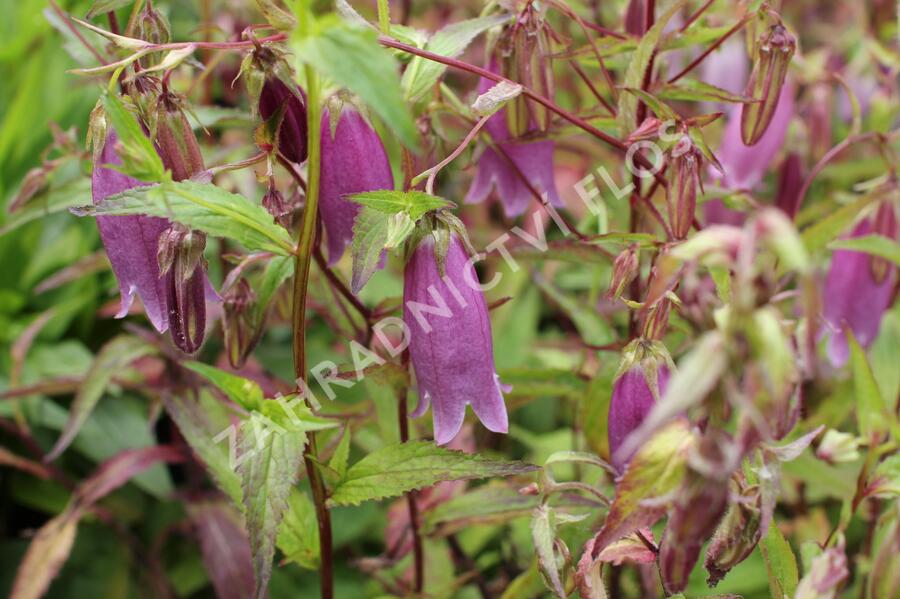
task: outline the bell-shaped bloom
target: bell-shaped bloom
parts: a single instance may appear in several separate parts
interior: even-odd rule
[[[513,138],[510,133],[505,113],[507,109],[503,108],[489,118],[484,127],[497,147],[486,147],[479,160],[476,175],[465,198],[465,203],[479,203],[485,200],[495,187],[507,217],[513,217],[522,214],[535,197],[533,190],[546,195],[548,201],[558,207],[563,205],[555,185],[553,162],[554,143],[548,140],[528,141]],[[492,87],[493,82],[482,78],[479,83],[478,93],[483,94]],[[493,72],[499,71],[493,62],[488,68]]]
[[[159,332],[168,330],[168,320],[165,282],[161,277],[157,259],[158,241],[161,234],[168,226],[168,221],[161,218],[139,215],[135,216],[97,216],[97,222],[100,235],[119,285],[122,306],[115,317],[122,318],[127,314],[133,302],[135,295],[139,296],[148,319]],[[92,197],[95,204],[108,197],[144,184],[107,166],[122,164],[115,150],[118,136],[111,130],[92,171]]]
[[[846,329],[850,329],[858,342],[864,348],[869,346],[877,336],[883,314],[889,308],[897,276],[897,268],[866,253],[842,249],[833,252],[831,264],[825,283],[823,297],[823,313],[827,328],[831,330],[827,353],[832,364],[837,367],[846,363],[849,353]],[[886,231],[877,231],[874,223],[868,219],[861,221],[853,230],[849,237],[859,237],[879,233],[897,239],[897,223],[891,214],[884,217]],[[889,203],[885,202],[881,209],[893,210]]]
[[[637,429],[652,409],[658,399],[665,391],[669,377],[669,369],[664,365],[659,366],[656,372],[656,389],[651,389],[652,369],[650,373],[641,364],[637,363],[620,375],[614,383],[608,417],[608,439],[611,463],[621,473],[632,456],[623,454],[619,449],[632,432]]]
[[[258,104],[260,116],[264,119],[270,119],[282,106],[286,104],[278,136],[278,148],[281,154],[290,161],[297,163],[303,162],[307,156],[307,116],[304,98],[299,87],[293,91],[277,77],[273,76],[267,78],[261,90]]]
[[[731,109],[719,147],[715,153],[724,171],[724,176],[711,166],[709,171],[713,177],[722,177],[722,186],[734,190],[746,189],[751,190],[759,184],[770,168],[784,142],[789,124],[795,113],[794,97],[795,89],[789,82],[781,88],[781,96],[769,127],[754,146],[746,146],[741,137],[740,106]],[[745,214],[726,208],[720,200],[713,200],[704,204],[704,215],[706,224],[724,224],[737,225],[742,224]]]
[[[415,249],[406,266],[404,276],[404,320],[409,330],[409,350],[418,385],[420,401],[413,415],[421,417],[430,405],[432,409],[435,439],[438,444],[446,444],[456,436],[463,424],[467,403],[471,405],[477,417],[491,431],[505,433],[508,428],[507,413],[494,363],[491,329],[486,302],[469,256],[458,238],[450,234],[443,270],[439,266],[433,234],[426,236]]]
[[[354,220],[362,206],[342,196],[350,194],[386,189],[393,189],[394,185],[391,167],[384,145],[376,132],[360,113],[346,105],[342,110],[332,137],[329,114],[327,109],[322,117],[321,134],[321,170],[319,208],[327,236],[329,265],[338,261],[352,240]]]

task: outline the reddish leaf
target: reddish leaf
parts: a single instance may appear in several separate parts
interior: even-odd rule
[[[132,478],[158,462],[181,462],[185,456],[177,449],[171,446],[153,446],[149,447],[123,451],[102,464],[91,477],[82,483],[76,491],[75,498],[81,508],[88,507],[127,482]]]
[[[191,505],[188,510],[199,538],[201,552],[208,573],[219,599],[241,599],[253,595],[254,579],[250,546],[240,515],[232,507],[219,503],[205,502]]]

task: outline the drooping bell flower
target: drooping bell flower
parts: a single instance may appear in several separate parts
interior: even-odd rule
[[[866,349],[877,337],[882,316],[890,305],[897,277],[897,268],[886,261],[866,253],[843,249],[839,249],[833,252],[831,265],[825,283],[823,297],[824,306],[823,313],[830,335],[827,351],[830,360],[835,367],[840,367],[848,360],[849,352],[846,329],[849,328],[860,345]],[[876,234],[885,236],[896,241],[898,236],[898,228],[895,209],[890,200],[881,201],[874,218],[865,219],[858,223],[849,236],[853,238]]]
[[[319,208],[327,236],[329,265],[338,261],[352,241],[354,221],[361,206],[343,197],[350,194],[386,189],[393,189],[394,185],[391,167],[384,145],[376,132],[360,113],[346,104],[342,109],[333,136],[331,132],[329,112],[324,110],[321,131],[321,168]]]
[[[791,152],[784,160],[779,171],[778,187],[775,198],[775,206],[779,208],[793,220],[798,212],[802,200],[799,196],[804,181],[803,166],[800,156],[795,152]]]
[[[665,391],[669,378],[669,369],[664,352],[658,344],[648,345],[640,338],[625,350],[625,358],[614,383],[608,416],[608,442],[612,465],[621,473],[632,456],[624,454],[619,450],[629,435],[638,428]]]
[[[751,146],[755,145],[771,125],[777,107],[780,102],[781,91],[784,84],[789,64],[796,49],[796,38],[780,24],[775,24],[757,42],[757,57],[744,94],[759,102],[744,104],[741,113],[741,137],[745,144]]]
[[[431,405],[435,439],[441,445],[451,442],[463,425],[467,403],[471,405],[477,417],[491,431],[505,433],[508,428],[507,413],[494,363],[491,329],[487,306],[469,255],[455,233],[440,231],[423,237],[411,254],[404,271],[404,321],[409,328],[410,338],[409,350],[418,385],[420,401],[412,416],[421,416]],[[446,248],[442,266],[437,250]],[[442,236],[445,242],[436,244],[435,234]]]
[[[506,106],[490,117],[484,127],[497,147],[486,147],[479,160],[476,175],[465,198],[465,203],[479,203],[484,201],[495,187],[507,217],[514,217],[523,213],[535,196],[532,189],[546,196],[550,203],[558,207],[563,206],[555,184],[553,162],[554,142],[545,139],[534,141],[512,135],[508,124],[510,107]],[[482,78],[479,83],[478,94],[485,94],[493,85],[492,81]],[[499,72],[496,61],[491,61],[488,68],[491,72]],[[528,131],[535,131],[538,127],[531,121]]]
[[[157,260],[158,240],[162,232],[169,226],[165,219],[141,215],[131,216],[97,216],[97,222],[100,235],[119,285],[121,306],[115,318],[122,318],[127,315],[136,295],[140,297],[145,312],[152,325],[161,333],[168,329],[168,318],[165,283],[160,274]],[[115,149],[118,139],[114,131],[110,130],[93,167],[92,176],[92,203],[97,204],[106,198],[144,184],[104,165],[118,165],[122,163]]]
[[[260,92],[258,108],[260,115],[264,120],[268,120],[283,106],[283,115],[278,134],[278,148],[280,153],[291,162],[302,163],[307,157],[307,118],[305,100],[301,89],[297,87],[293,90],[279,78],[274,75],[266,78]]]
[[[647,0],[630,0],[627,6],[625,16],[625,29],[628,34],[636,36],[642,36],[646,31],[646,10]]]

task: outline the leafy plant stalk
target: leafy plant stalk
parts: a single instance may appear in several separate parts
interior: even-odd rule
[[[305,313],[310,269],[316,230],[321,161],[320,144],[321,105],[320,98],[320,83],[314,70],[308,65],[305,70],[307,85],[308,110],[308,176],[306,200],[296,252],[293,291],[293,359],[295,376],[305,381],[307,376],[306,354],[305,349],[306,328]],[[321,561],[319,570],[321,598],[332,599],[333,591],[332,537],[330,516],[326,503],[326,490],[322,476],[316,464],[318,453],[315,433],[309,432],[304,453],[304,461],[312,492],[319,532],[320,556]]]

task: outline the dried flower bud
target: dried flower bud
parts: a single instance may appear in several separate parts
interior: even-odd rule
[[[270,180],[267,191],[262,199],[262,205],[273,217],[275,221],[287,229],[290,229],[292,218],[292,211],[281,192],[275,187],[274,182]]]
[[[204,234],[194,231],[178,223],[174,223],[160,235],[158,257],[160,273],[164,280],[168,310],[169,326],[173,341],[179,349],[187,353],[195,353],[202,344],[205,332],[205,293],[206,279],[203,255],[206,239]]]
[[[755,145],[768,128],[779,102],[780,94],[791,59],[796,49],[796,38],[781,25],[773,25],[758,42],[758,56],[744,93],[758,102],[743,104],[741,123],[742,139],[745,145]]]
[[[709,573],[707,581],[712,588],[733,568],[749,556],[757,545],[763,532],[761,527],[762,521],[761,496],[758,486],[746,487],[741,483],[738,492],[738,499],[732,503],[716,530],[708,547],[704,565]]]
[[[639,259],[636,245],[632,245],[620,253],[616,258],[614,262],[612,275],[609,289],[606,296],[613,299],[618,299],[621,295],[626,287],[634,280],[639,273],[640,267]]]
[[[702,155],[686,134],[673,149],[669,169],[670,174],[667,192],[667,202],[670,227],[675,238],[679,240],[686,238],[693,223],[696,205],[698,189],[702,189],[700,174]]]
[[[305,99],[299,87],[292,89],[276,75],[267,76],[260,92],[258,105],[260,116],[266,120],[270,118],[284,106],[281,124],[278,128],[278,151],[291,162],[302,163],[307,158],[307,120]]]
[[[242,279],[232,287],[222,296],[223,306],[223,317],[224,343],[230,365],[234,368],[241,368],[258,342],[262,332],[262,328],[255,317],[254,305],[256,301],[256,296],[246,279]]]
[[[839,463],[856,461],[860,456],[858,451],[860,444],[860,440],[855,436],[851,434],[838,431],[830,428],[825,434],[821,442],[816,451],[816,456],[821,459],[830,463]]]
[[[166,169],[172,171],[172,176],[175,181],[185,180],[204,170],[204,165],[198,142],[192,128],[180,106],[181,100],[173,93],[164,91],[159,98],[157,106],[156,147]]]

